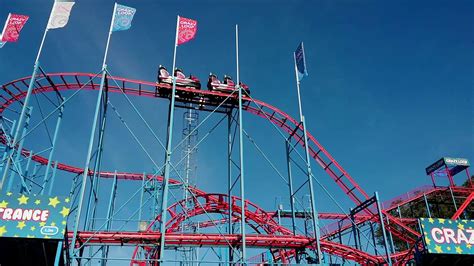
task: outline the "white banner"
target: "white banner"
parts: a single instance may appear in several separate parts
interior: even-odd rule
[[[48,22],[47,29],[53,29],[65,27],[68,22],[70,14],[70,13],[75,2],[55,2],[52,9],[50,17]]]

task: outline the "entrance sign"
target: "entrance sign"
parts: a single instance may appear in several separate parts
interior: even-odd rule
[[[459,254],[474,255],[474,220],[455,220],[435,218],[420,218],[420,222],[422,229],[425,246],[429,254],[454,254],[461,255]]]
[[[0,196],[0,237],[40,238],[43,239],[63,239],[67,222],[67,218],[70,211],[70,199],[66,197],[34,195],[16,194],[9,192]]]

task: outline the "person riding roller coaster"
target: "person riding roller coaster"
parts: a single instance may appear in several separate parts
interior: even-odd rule
[[[224,75],[224,80],[222,83],[218,78],[216,74],[210,73],[207,85],[207,88],[211,91],[216,91],[229,93],[235,90],[236,88],[235,82],[234,82],[230,76],[226,75]],[[245,97],[248,95],[250,95],[250,91],[249,87],[245,84],[241,82],[239,82],[240,87],[244,90],[243,96]]]
[[[186,78],[186,77],[183,72],[182,69],[176,68],[174,72],[174,76],[176,77],[176,86],[183,87],[189,87],[194,88],[200,90],[201,88],[201,84],[198,78],[192,75]],[[160,65],[159,67],[157,81],[158,79],[158,83],[162,83],[171,85],[174,83],[173,82],[172,78],[167,70],[164,66]]]

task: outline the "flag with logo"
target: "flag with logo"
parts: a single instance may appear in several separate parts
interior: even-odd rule
[[[121,31],[130,29],[135,12],[136,14],[136,9],[134,8],[122,5],[116,3],[115,5],[113,17],[112,22],[112,31]]]
[[[76,2],[54,2],[54,3],[50,16],[47,27],[47,29],[53,29],[65,27],[68,22],[69,18],[72,8],[75,3]]]
[[[308,75],[306,67],[306,64],[304,50],[303,42],[301,42],[294,53],[295,63],[298,76],[298,81],[301,81],[305,76],[309,76]]]
[[[16,42],[19,38],[20,31],[21,31],[23,27],[26,23],[29,18],[28,16],[24,15],[14,14],[10,13],[7,18],[7,20],[3,29],[3,31],[1,35],[2,37],[0,41],[3,42]]]
[[[194,39],[195,35],[197,31],[197,22],[198,21],[187,18],[182,17],[178,17],[178,27],[177,32],[178,30],[177,37],[177,45],[180,45],[185,43],[193,39]]]

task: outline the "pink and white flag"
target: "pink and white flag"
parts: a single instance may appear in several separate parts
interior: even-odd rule
[[[197,22],[198,21],[187,18],[179,17],[178,24],[178,29],[177,45],[180,45],[194,39],[195,35],[197,31]]]
[[[24,15],[12,14],[10,13],[5,24],[3,31],[1,35],[2,36],[0,41],[3,42],[16,42],[19,38],[19,36],[20,32],[25,24],[29,18],[28,16]]]

